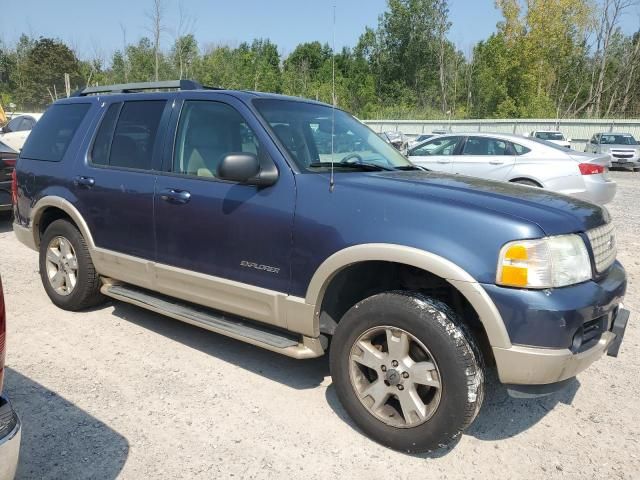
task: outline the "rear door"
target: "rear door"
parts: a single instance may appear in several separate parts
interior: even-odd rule
[[[457,136],[447,136],[445,137],[436,137],[410,150],[408,154],[410,161],[433,171],[437,171],[446,173],[450,173],[452,170],[451,162],[457,147],[463,137]]]
[[[171,108],[168,98],[154,94],[153,99],[105,102],[102,107],[103,112],[99,127],[90,147],[85,162],[76,170],[74,178],[74,192],[78,199],[77,204],[91,231],[96,246],[110,251],[150,260],[155,258],[155,245],[153,227],[153,201],[155,174],[161,163],[160,153],[163,135]]]
[[[509,171],[513,168],[515,160],[515,155],[511,145],[508,141],[490,137],[478,136],[469,136],[465,140],[457,155],[453,156],[452,171],[453,173],[496,180],[505,180]]]

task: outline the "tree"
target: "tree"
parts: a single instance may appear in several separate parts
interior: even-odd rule
[[[43,109],[47,104],[61,96],[65,90],[64,74],[69,73],[72,89],[77,88],[84,84],[79,61],[69,47],[60,41],[48,38],[40,38],[27,53],[22,67],[21,82],[17,90],[17,96],[18,102],[22,108],[31,109]]]

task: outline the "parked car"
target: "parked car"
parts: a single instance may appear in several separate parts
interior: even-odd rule
[[[298,359],[317,357],[327,352],[336,395],[357,426],[379,443],[406,452],[427,451],[449,443],[474,421],[484,399],[485,365],[495,365],[501,382],[511,390],[537,395],[558,389],[606,353],[617,356],[629,314],[621,305],[627,283],[624,269],[616,260],[615,232],[607,210],[576,198],[512,184],[422,171],[348,113],[319,102],[256,92],[204,89],[193,81],[90,87],[50,106],[28,140],[18,161],[14,231],[20,241],[38,251],[42,283],[53,304],[73,312],[99,304],[107,296]],[[320,140],[332,131],[338,144],[359,145],[359,151],[335,153]],[[163,87],[179,91],[145,93]]]
[[[2,142],[0,142],[0,212],[10,211],[12,207],[11,187],[12,179],[12,174],[19,154],[13,149]]]
[[[3,390],[4,369],[6,342],[6,312],[3,295],[2,282],[0,278],[0,480],[12,480],[15,475],[19,453],[21,437],[21,426],[19,418],[13,409],[8,399],[2,394]]]
[[[0,131],[0,140],[15,150],[21,150],[30,132],[42,115],[39,113],[32,113],[14,116]]]
[[[628,168],[634,170],[640,170],[640,145],[636,139],[630,133],[595,133],[585,148],[585,152],[590,152],[598,154],[608,154],[611,158],[612,166]]]
[[[566,148],[571,148],[571,139],[567,139],[562,132],[556,131],[534,131],[530,133],[530,137],[535,138],[553,143],[559,146]]]
[[[608,155],[594,155],[573,151],[542,140],[506,134],[490,133],[457,133],[435,137],[409,150],[408,155],[411,161],[430,170],[522,184],[546,189],[600,204],[605,204],[613,200],[616,190],[616,183],[608,177],[608,166],[610,162]]]

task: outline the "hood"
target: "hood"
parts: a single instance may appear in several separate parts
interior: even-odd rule
[[[437,201],[467,205],[472,209],[480,208],[536,224],[548,235],[554,235],[587,231],[608,222],[609,218],[607,210],[597,205],[576,198],[555,193],[547,190],[508,183],[491,181],[479,178],[420,171],[396,171],[365,174],[345,174],[336,182],[339,189],[341,183],[358,183],[371,189],[423,198],[426,201]]]

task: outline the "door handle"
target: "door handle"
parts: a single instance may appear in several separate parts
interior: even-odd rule
[[[449,160],[437,160],[437,163],[440,164],[447,164],[452,162]]]
[[[93,177],[81,176],[77,176],[75,177],[74,178],[74,184],[78,186],[89,187],[87,188],[94,186],[95,184],[95,180]]]
[[[191,196],[190,192],[184,190],[172,189],[165,189],[160,192],[160,199],[167,202],[172,203],[181,204],[185,204],[189,202]]]
[[[490,161],[489,163],[492,165],[500,165],[505,163],[502,161]]]

